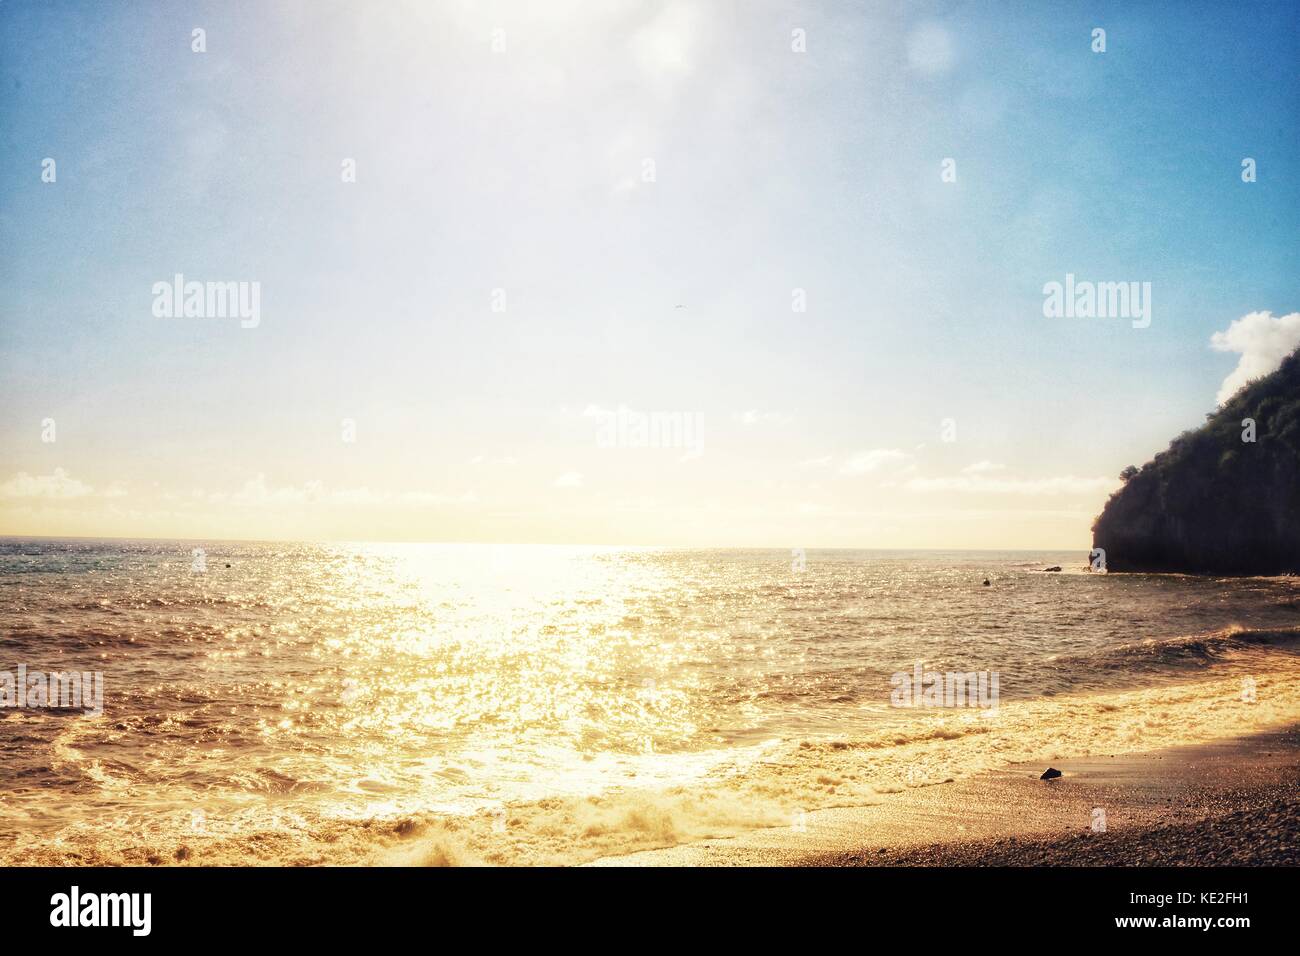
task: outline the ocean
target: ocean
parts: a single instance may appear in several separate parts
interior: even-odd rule
[[[0,849],[4,863],[565,864],[763,827],[791,826],[817,808],[871,804],[907,787],[938,785],[1013,761],[1138,751],[1235,735],[1294,721],[1300,711],[1300,579],[1090,574],[1084,553],[626,549],[547,546],[239,543],[2,538],[0,546]],[[103,708],[31,705],[25,684],[49,672],[101,675]],[[948,675],[971,676],[964,701]]]

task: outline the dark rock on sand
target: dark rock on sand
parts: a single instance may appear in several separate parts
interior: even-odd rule
[[[1062,772],[1054,768],[1049,767],[1039,778],[1041,780],[1048,780],[1058,778],[1062,776]]]
[[[1061,566],[1053,566],[1042,569],[1045,572],[1059,572],[1062,570]]]
[[[1300,571],[1300,353],[1298,349],[1272,374],[1248,384],[1210,416],[1204,426],[1183,433],[1142,468],[1126,467],[1120,477],[1125,483],[1107,503],[1093,527],[1093,549],[1104,549],[1106,570],[1241,574],[1281,574]]]

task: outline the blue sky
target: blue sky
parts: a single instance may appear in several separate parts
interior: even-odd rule
[[[1080,547],[1115,475],[1200,421],[1241,356],[1211,349],[1211,336],[1249,313],[1272,312],[1261,328],[1299,309],[1297,10],[1287,4],[930,4],[622,3],[130,4],[5,2],[0,8],[0,241],[0,532],[184,536],[399,538],[712,545]],[[261,322],[154,316],[152,285],[179,272],[192,279],[260,282]],[[1152,283],[1152,321],[1043,317],[1043,287],[1065,278]],[[592,420],[618,406],[703,421],[701,449],[598,446]],[[1242,158],[1256,159],[1257,182],[1241,182]],[[57,160],[57,181],[41,182],[43,158]],[[356,160],[357,182],[341,182],[343,159]],[[192,29],[206,30],[206,53],[192,52]],[[505,289],[507,311],[492,312],[492,289]],[[792,289],[805,290],[807,311],[792,312]],[[356,441],[340,441],[342,419],[355,421]],[[956,161],[956,182],[940,179],[943,159]],[[792,51],[792,30],[805,30],[807,52]],[[1091,50],[1095,27],[1106,30],[1106,52]],[[956,421],[956,441],[942,441],[943,419]]]

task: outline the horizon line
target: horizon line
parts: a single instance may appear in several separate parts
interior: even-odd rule
[[[0,533],[0,540],[57,541],[210,542],[230,544],[306,544],[329,545],[370,545],[397,544],[451,546],[590,548],[640,550],[703,551],[788,551],[796,549],[807,551],[854,551],[964,553],[1024,553],[1081,551],[1088,554],[1089,548],[1067,547],[1003,548],[916,547],[831,546],[745,545],[707,545],[619,544],[584,542],[455,541],[422,539],[306,539],[130,536],[112,535],[40,535]]]

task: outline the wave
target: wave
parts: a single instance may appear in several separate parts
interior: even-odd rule
[[[1047,659],[1047,663],[1059,670],[1063,668],[1154,671],[1175,670],[1191,665],[1202,666],[1223,662],[1250,652],[1269,648],[1300,649],[1300,627],[1284,628],[1249,628],[1233,626],[1206,634],[1187,635],[1161,639],[1147,639],[1075,655],[1056,655]]]
[[[1300,656],[1270,653],[1257,659],[1249,676],[1250,695],[1243,693],[1243,676],[1221,676],[1165,686],[1004,702],[997,709],[918,712],[915,723],[901,729],[875,726],[865,710],[857,727],[848,719],[842,736],[777,740],[738,752],[697,781],[659,788],[623,787],[599,794],[516,801],[452,812],[435,809],[407,812],[392,809],[379,794],[369,812],[330,812],[328,799],[284,802],[299,794],[290,777],[264,781],[265,796],[252,802],[208,811],[198,833],[188,812],[138,817],[123,829],[81,823],[47,839],[20,842],[0,851],[0,861],[10,864],[277,864],[489,865],[574,864],[687,842],[731,836],[752,828],[794,826],[806,812],[833,807],[870,805],[906,788],[939,785],[1013,763],[1148,751],[1256,733],[1300,721]],[[1224,631],[1206,639],[1217,646],[1270,647],[1295,640],[1296,631]]]

